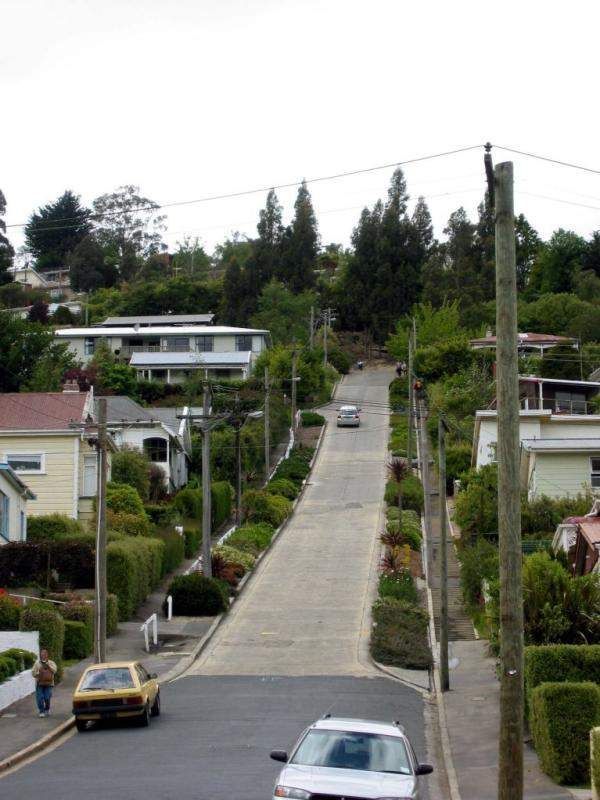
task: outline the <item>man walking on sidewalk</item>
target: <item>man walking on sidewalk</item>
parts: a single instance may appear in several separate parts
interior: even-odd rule
[[[36,682],[36,700],[40,718],[50,715],[50,705],[55,675],[57,671],[57,667],[56,663],[49,659],[49,655],[46,649],[40,650],[40,657],[34,664],[32,670],[32,674]]]

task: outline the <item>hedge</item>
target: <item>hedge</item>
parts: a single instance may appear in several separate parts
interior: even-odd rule
[[[0,683],[8,679],[17,673],[18,669],[18,663],[16,659],[6,656],[3,652],[0,656]]]
[[[411,574],[408,570],[403,570],[392,573],[380,574],[378,588],[378,593],[380,597],[389,597],[398,600],[403,600],[412,604],[417,604],[419,600],[418,592]]]
[[[65,632],[63,650],[63,657],[66,659],[72,659],[81,660],[87,658],[91,653],[93,649],[93,635],[85,623],[73,620],[65,620]]]
[[[193,528],[191,529],[184,529],[184,554],[187,559],[195,557],[199,551],[202,538],[202,532],[200,528]]]
[[[181,515],[173,504],[145,504],[144,509],[148,517],[153,524],[163,526],[179,524],[181,517]]]
[[[301,417],[302,427],[322,427],[325,423],[325,417],[318,413],[311,411],[301,411]]]
[[[124,512],[114,512],[109,509],[107,512],[107,526],[109,530],[126,535],[135,536],[147,536],[151,534],[152,530],[152,526],[150,521],[146,515],[141,515]]]
[[[94,571],[93,534],[68,539],[48,540],[35,543],[25,542],[16,542],[8,543],[0,547],[0,586],[11,587],[35,584],[46,587],[56,582],[75,587],[91,587],[94,583]],[[55,581],[55,573],[59,577]]]
[[[162,577],[178,568],[183,561],[185,554],[185,539],[176,530],[158,532],[157,537],[165,544],[164,555],[162,560],[161,577]]]
[[[237,529],[230,535],[226,541],[229,546],[242,551],[248,552],[256,556],[268,547],[274,534],[274,530],[273,526],[267,523],[258,523],[252,524],[244,525]]]
[[[201,520],[202,516],[202,490],[189,487],[183,487],[175,496],[173,500],[173,507],[183,516],[192,519]]]
[[[568,683],[556,683],[550,682],[538,685],[531,693],[530,726],[534,744],[542,770],[559,784],[580,784],[589,782],[590,771],[589,731],[600,724],[600,688],[592,682]]]
[[[0,630],[4,631],[13,630],[18,630],[19,626],[19,621],[21,613],[21,606],[11,598],[7,596],[0,596]]]
[[[264,490],[268,493],[283,496],[290,500],[294,500],[297,496],[299,491],[297,485],[291,480],[284,478],[272,479],[266,486]]]
[[[64,515],[56,513],[56,514],[45,515],[29,517],[27,521],[27,542],[36,542],[64,537],[76,536],[85,532],[82,525],[76,520]]]
[[[37,657],[34,653],[20,648],[11,648],[4,651],[0,652],[0,683],[13,675],[28,669],[31,669]]]
[[[65,623],[61,615],[53,609],[46,603],[35,603],[25,608],[22,612],[19,627],[20,631],[39,631],[39,642],[40,650],[47,649],[50,658],[56,662],[58,669],[56,677],[58,681],[62,676],[62,657],[65,633]]]
[[[214,555],[217,555],[224,559],[226,563],[242,565],[245,571],[251,570],[254,565],[256,559],[254,555],[246,551],[242,551],[227,544],[215,546],[212,551]]]
[[[228,481],[218,481],[212,483],[211,492],[211,500],[212,522],[213,527],[217,528],[230,518],[232,511],[233,493],[233,489],[231,485]]]
[[[94,600],[94,591],[84,591],[75,593],[74,592],[66,593],[46,593],[45,598],[52,600],[56,600],[66,603],[60,607],[60,611],[61,615],[81,621],[91,620],[90,623],[93,631],[93,603],[83,603],[84,600]],[[118,597],[112,593],[107,593],[107,618],[106,622],[107,636],[111,636],[117,633],[119,617]],[[84,606],[88,611],[79,611],[65,614],[65,609],[72,606]]]
[[[310,461],[314,452],[313,448],[296,447],[291,450],[290,456],[281,463],[276,470],[273,476],[274,479],[284,478],[290,480],[300,486],[309,473],[310,469]]]
[[[556,683],[563,682],[592,682],[600,685],[600,645],[572,645],[558,644],[556,645],[527,646],[524,651],[524,675],[526,696],[530,696],[532,691],[540,684],[548,682]]]
[[[165,544],[156,537],[130,537],[122,541],[109,543],[107,547],[107,589],[117,595],[119,608],[119,619],[123,621],[128,619],[149,594],[158,584],[162,576],[162,565],[164,557]]]
[[[146,517],[142,500],[136,489],[127,484],[123,484],[111,482],[107,484],[106,499],[107,509],[114,512],[121,512]]]
[[[275,527],[280,526],[291,513],[292,509],[292,503],[286,498],[279,495],[272,495],[265,491],[252,489],[246,491],[242,497],[242,505],[244,520],[252,522],[266,522]]]
[[[600,796],[600,727],[596,727],[590,732],[591,754],[591,762],[590,766],[592,790],[596,792],[596,796]]]
[[[168,588],[167,595],[172,595],[173,607],[173,614],[187,616],[214,616],[228,609],[228,591],[224,589],[221,583],[214,579],[205,576],[198,572],[188,574],[175,577]]]
[[[388,597],[377,600],[373,607],[373,617],[375,624],[371,634],[370,648],[373,658],[383,664],[416,669],[426,669],[433,663],[427,637],[428,617],[426,612],[409,602]]]

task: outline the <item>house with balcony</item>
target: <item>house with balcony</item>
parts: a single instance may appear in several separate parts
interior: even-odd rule
[[[588,490],[600,490],[600,412],[593,401],[600,389],[600,383],[543,379],[530,376],[519,378],[520,390],[519,433],[521,448],[521,483],[530,500],[542,496],[556,497],[573,496]],[[498,433],[497,410],[493,408],[476,412],[472,459],[472,464],[477,467],[496,462]]]
[[[116,445],[120,447],[128,447],[144,452],[150,461],[163,471],[166,491],[174,492],[186,485],[192,450],[190,424],[187,418],[179,419],[177,408],[144,408],[127,396],[110,396],[105,398],[107,402],[107,427]],[[181,416],[186,414],[187,410],[184,406]]]
[[[265,330],[212,325],[212,315],[192,315],[198,317],[211,318],[209,323],[198,324],[185,315],[166,315],[162,317],[127,317],[127,324],[116,324],[120,318],[110,318],[102,323],[86,328],[64,328],[54,332],[58,339],[67,342],[74,355],[85,365],[93,356],[99,342],[104,342],[118,358],[135,368],[140,379],[158,380],[170,383],[181,383],[194,374],[221,379],[246,378],[252,371],[256,358],[270,343],[269,331]]]
[[[546,351],[558,346],[568,346],[578,351],[579,346],[578,341],[574,338],[550,334],[536,333],[518,333],[518,352],[520,356],[533,355],[543,357]],[[496,337],[489,330],[485,337],[470,340],[471,347],[474,349],[490,349],[495,350],[497,345]]]
[[[0,461],[0,545],[10,542],[25,541],[27,534],[27,502],[36,499],[36,495],[31,491],[27,485],[11,467],[8,463]]]
[[[39,271],[29,265],[9,267],[12,278],[15,282],[20,283],[28,288],[36,289],[40,289],[48,293],[51,298],[55,299],[63,297],[69,300],[76,295],[70,287],[69,268],[51,271]]]

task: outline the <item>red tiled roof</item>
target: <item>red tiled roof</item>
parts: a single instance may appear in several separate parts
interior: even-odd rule
[[[87,396],[86,392],[74,393],[33,393],[12,393],[0,394],[0,431],[7,430],[62,430],[68,428],[70,421],[82,422],[84,418],[84,412]]]
[[[519,343],[550,344],[571,343],[575,341],[573,338],[548,334],[532,333],[519,333],[518,335]],[[496,336],[490,336],[486,337],[480,338],[470,340],[472,344],[496,344]]]

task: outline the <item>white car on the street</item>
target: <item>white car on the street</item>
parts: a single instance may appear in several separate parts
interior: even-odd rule
[[[337,417],[337,427],[341,427],[345,426],[356,427],[360,427],[360,418],[359,413],[361,409],[354,405],[342,405],[339,409]]]
[[[277,750],[271,751],[271,758],[285,763],[274,788],[274,798],[293,798],[297,800],[399,800],[421,800],[420,777],[434,771],[431,765],[419,763],[412,746],[400,724],[356,719],[324,717],[305,730],[289,756],[286,751]]]

